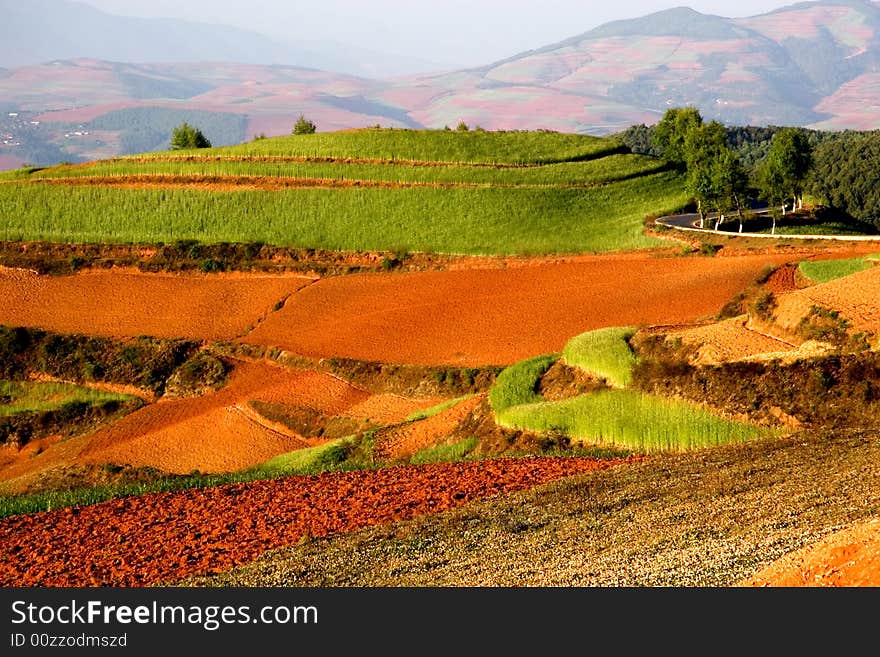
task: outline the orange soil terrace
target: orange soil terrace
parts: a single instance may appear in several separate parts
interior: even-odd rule
[[[813,305],[840,312],[841,317],[849,321],[853,330],[880,334],[880,306],[878,302],[880,286],[880,267],[876,266],[869,269],[835,280],[803,289],[781,297],[778,301],[778,306],[774,312],[777,324],[782,328],[790,331],[795,329],[802,318],[808,315]]]
[[[169,338],[189,338],[209,340],[230,340],[243,334],[271,311],[276,303],[311,283],[312,279],[301,276],[213,275],[184,275],[148,274],[124,271],[93,271],[66,277],[50,277],[19,269],[0,268],[0,324],[40,328],[56,332],[118,337],[135,337],[141,335]]]
[[[249,562],[268,550],[292,545],[305,536],[322,537],[454,508],[476,499],[519,490],[569,476],[605,468],[638,459],[601,460],[573,458],[525,458],[394,468],[281,479],[127,498],[77,509],[60,510],[0,520],[0,586],[142,586],[176,581],[188,576],[213,573]]]
[[[226,341],[243,335],[267,317],[245,340],[250,343],[283,348],[310,357],[342,357],[392,363],[465,365],[504,365],[535,354],[557,351],[575,334],[609,325],[668,324],[688,322],[715,312],[768,265],[780,265],[792,256],[776,253],[719,258],[676,258],[637,254],[580,257],[561,262],[540,263],[508,269],[476,269],[395,274],[366,274],[322,279],[316,283],[303,277],[239,274],[175,275],[98,271],[63,277],[45,277],[20,270],[0,269],[0,324],[36,327],[59,332],[124,337],[146,335]],[[283,310],[272,314],[274,304],[288,297]]]
[[[312,445],[316,443],[263,419],[247,405],[252,400],[286,404],[314,410],[326,415],[399,424],[410,414],[438,403],[438,399],[411,400],[389,394],[374,395],[350,385],[331,375],[313,371],[288,369],[265,362],[238,363],[227,386],[217,392],[196,398],[166,399],[147,406],[94,433],[54,443],[43,441],[41,453],[26,447],[21,453],[5,447],[0,453],[0,481],[14,491],[27,485],[34,477],[53,468],[75,464],[118,464],[154,467],[169,473],[185,474],[195,470],[203,472],[229,472],[257,465],[277,455]]]
[[[680,338],[684,344],[697,346],[698,350],[694,362],[702,364],[714,364],[742,360],[762,354],[783,352],[795,350],[797,346],[784,341],[746,328],[746,318],[734,318],[728,320],[703,326],[689,328],[678,331],[669,331],[669,335]]]
[[[687,323],[716,312],[738,292],[745,288],[765,266],[783,264],[792,256],[776,253],[721,258],[661,257],[640,253],[579,257],[566,262],[536,265],[504,270],[494,269],[396,274],[370,274],[324,279],[292,296],[281,311],[274,313],[244,339],[248,343],[277,346],[308,357],[334,356],[401,364],[504,365],[541,353],[558,352],[571,337],[585,331],[608,326]]]
[[[391,460],[408,458],[421,450],[435,445],[438,441],[451,433],[467,415],[473,412],[485,398],[485,393],[462,401],[430,418],[379,432],[374,452],[379,457]]]

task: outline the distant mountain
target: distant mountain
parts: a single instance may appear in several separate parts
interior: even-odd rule
[[[216,132],[212,142],[226,143],[289,132],[298,114],[305,113],[322,131],[371,125],[440,128],[463,122],[489,129],[546,129],[604,135],[640,123],[655,123],[669,107],[695,105],[706,118],[739,125],[800,125],[826,129],[880,129],[880,4],[866,0],[826,0],[800,3],[759,16],[737,19],[705,15],[681,6],[633,20],[612,22],[561,42],[478,68],[382,80],[317,70],[334,68],[331,60],[271,66],[247,63],[262,59],[287,62],[284,46],[233,28],[188,25],[174,20],[127,24],[144,19],[121,19],[63,0],[30,0],[26,3],[0,0],[9,36],[0,45],[0,99],[0,162],[48,163],[62,157],[73,161],[162,147],[173,121],[197,119]],[[40,47],[40,65],[14,66],[16,55],[33,57]],[[165,57],[136,65],[118,61],[145,62],[158,46]],[[80,58],[59,60],[53,53],[78,51]],[[47,38],[25,38],[40,26]],[[114,48],[114,61],[107,61],[107,48]],[[237,64],[210,62],[218,57]],[[91,41],[94,52],[79,45]]]
[[[425,63],[412,58],[395,57],[339,44],[311,44],[303,47],[233,27],[173,19],[152,19],[113,15],[82,3],[65,0],[0,0],[0,22],[4,39],[0,40],[0,66],[13,67],[38,64],[54,60],[85,58],[134,63],[201,62],[205,61],[271,65],[290,65],[374,76],[397,75],[425,69]]]
[[[544,121],[545,127],[601,132],[657,117],[670,106],[697,105],[706,116],[730,123],[750,124],[821,125],[825,127],[880,127],[880,4],[866,0],[828,0],[802,3],[753,18],[731,19],[704,15],[687,8],[675,8],[633,20],[613,22],[567,40],[470,71],[421,78],[421,83],[446,92],[441,104],[416,108],[413,117],[430,123],[460,115],[463,119],[482,122],[518,122],[526,102],[533,121]]]

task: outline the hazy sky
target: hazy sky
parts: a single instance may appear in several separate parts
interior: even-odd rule
[[[696,0],[687,1],[615,0],[587,1],[575,0],[290,0],[79,0],[111,13],[155,17],[171,17],[227,24],[297,41],[334,41],[392,54],[414,56],[444,65],[463,66],[480,65],[579,34],[608,21],[635,17],[677,6],[689,6],[699,11],[729,17],[754,15],[792,4],[795,0]]]

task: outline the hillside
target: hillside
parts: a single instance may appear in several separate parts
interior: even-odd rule
[[[309,249],[486,254],[563,253],[639,248],[660,244],[642,233],[644,218],[676,210],[686,203],[681,176],[659,159],[631,154],[616,140],[581,135],[539,132],[365,130],[271,138],[236,146],[192,151],[170,151],[82,165],[16,170],[0,174],[2,239],[101,243],[198,241],[203,243],[246,242]]]
[[[397,75],[416,70],[424,70],[425,63],[335,43],[295,43],[231,26],[211,23],[209,13],[204,22],[164,18],[145,18],[111,14],[81,2],[66,0],[0,0],[0,15],[3,19],[4,38],[0,44],[0,66],[15,67],[40,64],[56,60],[87,58],[129,63],[224,62],[266,65],[292,65],[367,75]]]
[[[115,53],[116,61],[90,46],[90,21],[75,21],[78,27],[55,41],[67,45],[61,62],[48,57],[24,66],[0,60],[7,69],[0,72],[0,156],[10,166],[23,161],[41,164],[97,158],[161,148],[158,136],[151,143],[128,127],[133,118],[161,133],[159,108],[182,120],[196,112],[212,112],[239,122],[241,127],[220,143],[238,143],[258,134],[287,135],[300,111],[309,115],[323,132],[372,125],[437,128],[463,121],[489,129],[546,129],[599,135],[613,133],[636,123],[652,124],[671,106],[697,105],[705,118],[738,125],[800,125],[832,130],[877,128],[880,87],[880,5],[866,0],[826,0],[796,4],[764,15],[739,20],[704,15],[687,8],[666,10],[633,20],[610,23],[561,42],[474,69],[380,80],[306,69],[343,70],[329,55],[312,58],[282,53],[269,59],[283,65],[265,66],[267,45],[251,46],[247,32],[205,36],[205,40],[223,45],[215,56],[172,41],[161,56],[144,58],[150,52]],[[212,59],[239,62],[235,64],[206,63]],[[166,53],[172,53],[177,63],[167,62]]]

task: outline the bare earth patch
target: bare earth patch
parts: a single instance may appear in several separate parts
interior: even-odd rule
[[[830,282],[809,287],[780,297],[775,311],[776,323],[783,330],[794,331],[801,319],[809,314],[813,305],[840,312],[841,317],[849,321],[853,330],[880,334],[880,266],[871,268]]]
[[[660,258],[645,254],[582,257],[569,262],[501,270],[496,269],[380,275],[368,274],[324,279],[292,296],[281,311],[274,313],[245,339],[248,343],[276,346],[310,357],[340,357],[389,363],[475,365],[505,365],[536,354],[560,351],[570,337],[591,329],[612,326],[685,323],[716,312],[735,294],[746,287],[764,267],[786,262],[791,256],[773,253],[723,258]]]
[[[796,350],[796,346],[773,337],[746,328],[746,318],[738,317],[716,323],[679,330],[670,331],[668,336],[680,338],[685,345],[693,345],[698,348],[693,362],[700,364],[712,364],[742,360],[762,354],[783,352]]]
[[[277,455],[312,445],[313,441],[275,427],[268,421],[260,421],[241,409],[253,400],[290,405],[314,410],[326,415],[393,423],[402,423],[409,414],[437,403],[437,399],[411,400],[391,395],[375,395],[355,387],[334,376],[314,371],[286,369],[266,362],[238,363],[226,388],[201,397],[163,400],[145,407],[94,433],[68,440],[43,445],[45,452],[15,459],[11,453],[0,464],[0,479],[6,490],[20,490],[48,470],[66,466],[110,463],[135,467],[149,466],[170,473],[185,474],[195,470],[207,473],[229,472],[257,465]]]
[[[374,450],[375,455],[387,460],[406,459],[422,449],[434,446],[441,439],[451,434],[466,416],[474,411],[486,395],[478,395],[462,401],[432,417],[380,432]]]
[[[880,587],[880,519],[875,518],[867,522],[859,524],[831,535],[826,538],[782,558],[739,585],[743,586],[824,587],[832,586],[842,587]]]
[[[244,334],[270,312],[278,302],[311,283],[312,279],[299,276],[267,276],[236,274],[188,275],[147,274],[126,271],[96,271],[61,277],[49,277],[22,270],[0,268],[0,324],[40,328],[61,333],[77,333],[100,336],[125,337],[148,335],[155,337],[229,340]]]

